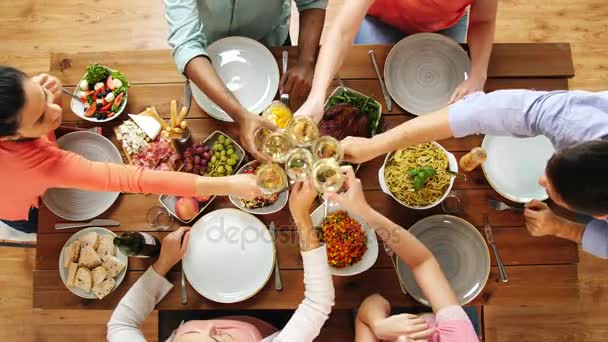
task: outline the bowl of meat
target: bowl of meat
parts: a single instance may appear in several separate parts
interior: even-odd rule
[[[228,196],[230,200],[237,208],[255,215],[265,215],[274,213],[280,211],[287,203],[289,195],[288,189],[281,192],[269,194],[262,194],[253,198],[242,198],[232,195]],[[255,160],[246,164],[241,169],[237,170],[237,174],[255,174],[257,169],[262,165],[260,161]]]

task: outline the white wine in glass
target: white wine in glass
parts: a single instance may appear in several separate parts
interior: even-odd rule
[[[287,188],[287,178],[284,170],[279,165],[272,163],[265,163],[259,167],[256,171],[256,181],[258,186],[262,191],[263,193],[268,194],[276,193],[282,191]]]
[[[338,192],[341,188],[344,182],[344,177],[337,162],[331,158],[324,158],[316,161],[313,166],[312,173],[312,178],[315,188],[321,193],[334,192]]]
[[[272,132],[269,130],[265,128],[259,128],[255,131],[254,136],[254,142],[257,149],[257,150],[261,152],[263,148],[265,140]]]
[[[265,138],[262,149],[262,153],[263,153],[277,163],[284,163],[289,153],[292,148],[292,144],[289,138],[284,134],[279,132],[271,133]]]
[[[295,146],[300,147],[308,147],[312,145],[319,135],[319,130],[317,125],[315,121],[311,118],[307,116],[299,116],[291,119],[287,128],[287,133],[289,137],[292,141]]]
[[[304,181],[310,178],[314,161],[314,157],[310,151],[304,148],[296,148],[290,152],[285,164],[285,169],[290,179],[294,182]]]
[[[314,143],[312,151],[317,160],[322,159],[329,158],[334,159],[339,164],[343,159],[344,151],[342,146],[338,140],[330,136],[323,136]]]

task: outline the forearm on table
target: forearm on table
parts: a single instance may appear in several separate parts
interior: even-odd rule
[[[204,93],[216,104],[228,114],[231,118],[237,122],[242,122],[249,113],[239,102],[229,89],[225,85],[215,70],[211,62],[208,58],[202,56],[198,56],[189,61],[185,68],[185,73],[188,78],[198,86],[200,90]]]
[[[472,63],[471,76],[479,77],[485,80],[487,77],[487,71],[490,57],[494,40],[497,4],[497,0],[481,0],[473,3],[470,13],[470,20],[467,41],[469,48]]]
[[[378,341],[373,332],[373,328],[374,324],[390,316],[391,310],[391,306],[389,302],[379,294],[373,294],[366,298],[360,305],[355,322],[356,334],[356,342],[361,342]]]
[[[325,98],[327,89],[343,62],[345,54],[352,44],[368,8],[373,0],[350,0],[349,4],[342,7],[342,9],[332,27],[327,34],[325,41],[326,43],[322,45],[314,74],[313,82],[310,97],[323,102]]]
[[[299,51],[298,52],[298,64],[313,64],[316,62],[320,39],[324,23],[326,11],[323,9],[310,9],[300,12],[300,18],[298,42]]]
[[[578,244],[582,242],[585,229],[585,225],[580,223],[574,222],[560,217],[555,223],[554,232],[554,236],[572,241]]]
[[[419,116],[383,133],[377,135],[372,138],[371,144],[376,150],[376,155],[382,155],[402,148],[420,143],[445,139],[452,137],[452,131],[450,127],[449,119],[448,106],[438,111],[427,115]]]

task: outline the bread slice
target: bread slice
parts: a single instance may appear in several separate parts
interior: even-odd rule
[[[84,267],[79,267],[76,273],[74,285],[88,293],[91,291],[93,282],[92,275],[90,270]]]
[[[99,238],[100,242],[97,251],[98,254],[102,260],[106,260],[108,256],[114,256],[115,254],[115,247],[113,243],[114,237],[111,235],[104,235]]]
[[[89,269],[93,269],[98,266],[102,265],[102,261],[99,257],[97,253],[92,247],[88,246],[84,246],[80,253],[79,261],[79,265],[86,267]]]
[[[77,262],[79,257],[81,246],[81,242],[77,240],[76,240],[66,247],[65,248],[63,252],[64,254],[64,268],[68,268],[72,262]]]
[[[93,287],[99,284],[105,280],[106,278],[107,273],[106,269],[101,266],[99,266],[92,270],[93,283]]]
[[[103,298],[113,291],[113,290],[116,285],[116,281],[112,278],[109,278],[93,287],[93,291],[98,298],[101,299]]]
[[[96,250],[99,245],[99,235],[95,232],[90,232],[79,237],[80,242],[81,241],[84,246],[91,246],[94,250],[95,248]]]
[[[66,284],[71,287],[75,285],[76,274],[79,266],[78,265],[77,263],[73,262],[71,262],[68,267],[68,273],[67,277]]]
[[[126,265],[121,262],[118,258],[114,256],[110,256],[104,261],[102,265],[106,270],[106,277],[109,278],[113,278],[117,276],[125,267]]]

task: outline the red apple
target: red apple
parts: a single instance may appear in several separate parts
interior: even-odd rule
[[[184,221],[188,221],[197,216],[199,211],[199,206],[198,202],[195,198],[191,197],[181,197],[176,201],[175,208],[176,214],[180,220]]]
[[[195,199],[199,202],[204,203],[202,202],[207,202],[209,200],[210,196],[204,195],[198,195],[200,196],[196,196]]]

